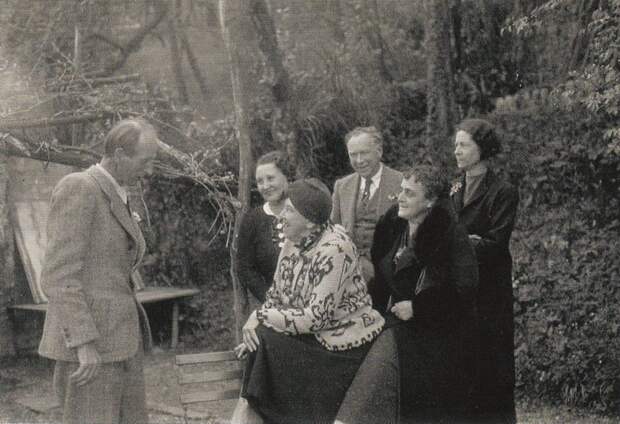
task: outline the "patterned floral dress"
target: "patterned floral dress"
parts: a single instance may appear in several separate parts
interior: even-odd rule
[[[256,329],[260,339],[259,349],[249,357],[242,394],[268,423],[325,423],[333,421],[341,401],[371,343],[383,327],[384,321],[380,314],[373,309],[359,265],[357,252],[351,240],[342,227],[327,224],[298,244],[286,240],[280,255],[273,285],[267,293],[265,302],[256,312],[261,325]]]

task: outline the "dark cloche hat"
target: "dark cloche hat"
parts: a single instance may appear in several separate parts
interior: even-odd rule
[[[300,214],[310,221],[316,224],[322,224],[328,221],[331,213],[332,205],[332,199],[328,188],[319,180],[315,178],[306,178],[297,180],[288,186],[288,194],[290,201]]]

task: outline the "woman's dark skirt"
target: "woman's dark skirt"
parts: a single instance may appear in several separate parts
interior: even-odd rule
[[[386,318],[386,327],[376,340],[354,379],[337,415],[337,419],[346,424],[409,424],[416,423],[433,424],[470,422],[468,412],[461,409],[464,393],[460,388],[461,382],[458,377],[458,354],[455,341],[457,337],[435,336],[428,334],[418,334],[404,322],[396,320],[389,314]]]
[[[272,330],[261,325],[256,329],[260,342],[258,350],[249,356],[244,376],[242,395],[268,424],[285,423],[332,423],[348,388],[372,344],[368,343],[360,347],[344,351],[332,352],[323,347],[312,335],[290,336]]]
[[[400,368],[395,336],[392,328],[381,333],[373,344],[358,371],[343,401],[337,416],[338,420],[346,424],[394,424],[398,422]]]

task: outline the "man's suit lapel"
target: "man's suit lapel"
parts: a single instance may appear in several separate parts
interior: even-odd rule
[[[356,219],[356,209],[360,185],[361,179],[358,174],[353,174],[343,185],[343,195],[347,197],[343,199],[343,223],[347,232],[351,233]]]
[[[110,201],[110,208],[112,214],[133,240],[136,247],[133,262],[134,269],[140,262],[145,252],[146,244],[140,229],[137,224],[131,216],[128,209],[106,176],[101,173],[97,168],[93,166],[87,170],[88,174],[92,176],[98,184],[101,189]]]

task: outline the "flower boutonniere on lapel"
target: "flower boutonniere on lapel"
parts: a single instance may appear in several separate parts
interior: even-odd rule
[[[140,224],[142,222],[142,218],[141,217],[136,211],[132,211],[131,214],[132,217],[134,221],[138,224]]]
[[[455,182],[454,182],[450,190],[450,196],[452,196],[454,195],[462,189],[462,183],[461,181],[457,181]]]

